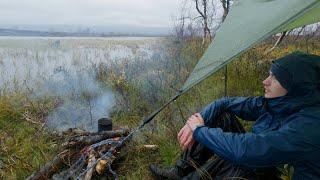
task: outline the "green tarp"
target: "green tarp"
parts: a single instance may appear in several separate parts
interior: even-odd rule
[[[181,89],[183,93],[230,62],[237,56],[244,52],[247,49],[269,37],[272,35],[301,26],[314,23],[320,21],[320,0],[234,0],[234,3],[229,14],[217,33],[214,40],[196,66]]]

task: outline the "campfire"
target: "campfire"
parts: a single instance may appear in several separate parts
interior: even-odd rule
[[[122,141],[129,133],[129,129],[124,129],[106,130],[100,127],[99,128],[100,132],[89,132],[74,128],[63,132],[62,135],[66,140],[62,145],[61,151],[49,162],[47,162],[44,166],[27,178],[28,180],[49,179],[82,179],[89,180],[95,176],[113,176],[114,179],[117,179],[117,174],[112,169],[112,164],[119,156],[121,147],[125,145]]]

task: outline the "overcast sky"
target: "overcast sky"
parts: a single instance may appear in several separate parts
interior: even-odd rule
[[[15,24],[36,25],[83,25],[87,26],[122,25],[138,26],[159,27],[168,27],[172,25],[172,17],[177,16],[179,7],[178,3],[182,0],[0,0],[0,24],[15,25]]]

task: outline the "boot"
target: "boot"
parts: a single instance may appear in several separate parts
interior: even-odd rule
[[[183,175],[182,169],[181,171],[180,168],[176,166],[168,167],[160,167],[156,165],[152,164],[149,167],[150,170],[152,174],[156,177],[160,179],[166,179],[177,180],[182,179]]]

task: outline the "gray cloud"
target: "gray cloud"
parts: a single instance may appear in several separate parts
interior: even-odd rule
[[[50,24],[73,25],[84,25],[88,26],[95,25],[124,25],[147,26],[159,27],[163,26],[167,27],[171,25],[171,17],[176,15],[178,12],[179,0],[101,0],[0,0],[0,24]]]

